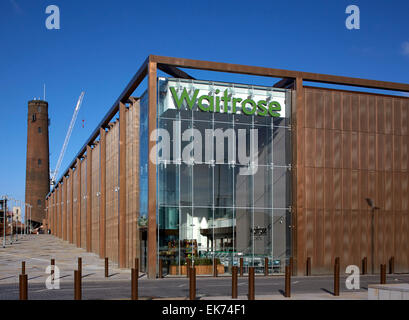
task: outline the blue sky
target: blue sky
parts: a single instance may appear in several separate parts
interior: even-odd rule
[[[60,170],[64,170],[147,56],[152,54],[235,63],[408,83],[409,79],[409,1],[346,1],[342,0],[300,1],[238,1],[180,0],[176,1],[74,0],[0,0],[0,93],[3,124],[1,128],[2,146],[0,154],[0,195],[6,194],[24,200],[27,102],[35,97],[43,97],[43,84],[46,84],[50,119],[50,166],[54,169],[77,99],[83,89],[87,92]],[[345,26],[345,9],[350,3],[360,7],[360,30],[348,30]],[[46,30],[45,23],[47,16],[45,10],[48,5],[59,5],[61,17],[61,30]],[[223,78],[218,74],[216,80],[244,82],[255,81],[259,84],[273,84],[272,80],[230,75]],[[209,78],[213,76],[204,72],[190,72],[198,78]]]

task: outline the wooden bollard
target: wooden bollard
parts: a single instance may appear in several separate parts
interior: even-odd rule
[[[269,262],[269,261],[268,257],[265,257],[264,266],[264,275],[267,276],[269,275],[269,269],[268,271],[269,265],[268,266]]]
[[[389,274],[393,274],[395,273],[394,270],[394,257],[391,257],[389,261]]]
[[[254,300],[255,298],[255,278],[254,267],[249,267],[248,278],[248,300]]]
[[[78,270],[75,270],[74,273],[74,300],[81,300],[82,298],[81,278],[80,274]]]
[[[363,275],[367,274],[367,257],[364,257],[362,261],[362,273]]]
[[[232,269],[232,297],[233,299],[237,299],[238,295],[238,268],[237,266],[233,266]]]
[[[191,300],[195,300],[196,298],[196,270],[193,266],[189,272],[189,299]]]
[[[213,259],[213,276],[216,277],[218,276],[217,267],[217,259],[215,259],[217,258]]]
[[[138,300],[138,280],[139,274],[138,276],[139,271],[138,268],[132,268],[131,271],[131,299],[134,300]]]
[[[163,278],[163,260],[161,259],[159,259],[159,273],[158,277],[161,278]]]
[[[106,278],[109,277],[109,262],[107,257],[105,257],[105,276]]]
[[[306,271],[306,276],[311,276],[311,258],[309,257],[307,258]]]
[[[386,284],[386,264],[381,264],[380,267],[380,284]]]
[[[334,271],[334,296],[339,296],[340,284],[340,262],[338,256],[335,260]]]
[[[285,291],[284,296],[287,297],[291,297],[291,271],[290,266],[285,266]]]
[[[82,258],[80,257],[78,257],[78,269],[77,269],[79,272],[81,278],[82,276]]]
[[[22,261],[22,270],[21,274],[23,274],[24,276],[25,272],[25,261]]]
[[[243,277],[244,273],[244,267],[243,258],[240,258],[240,277]]]
[[[20,274],[19,277],[19,299],[22,300],[27,300],[28,298],[28,276],[25,274]]]

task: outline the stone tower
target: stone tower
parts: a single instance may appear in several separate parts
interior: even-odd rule
[[[49,162],[49,141],[48,128],[49,124],[48,111],[48,102],[40,100],[33,100],[28,102],[27,137],[26,173],[25,202],[32,206],[31,213],[31,221],[33,226],[36,227],[40,225],[45,217],[45,198],[50,189]],[[27,216],[28,223],[30,223],[29,216]]]

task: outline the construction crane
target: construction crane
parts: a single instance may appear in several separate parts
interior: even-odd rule
[[[55,185],[55,180],[59,171],[68,143],[70,139],[71,134],[76,121],[77,116],[80,109],[85,92],[81,92],[80,96],[77,103],[66,135],[63,146],[58,159],[56,167],[52,175],[51,182],[51,186]]]

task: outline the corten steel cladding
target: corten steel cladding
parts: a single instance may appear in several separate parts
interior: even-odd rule
[[[306,271],[306,276],[311,276],[311,258],[309,257],[307,258]]]
[[[269,265],[269,261],[268,257],[265,257],[264,266],[264,275],[267,276],[269,275],[269,269],[268,271]]]
[[[139,271],[138,268],[132,268],[131,271],[131,299],[134,300],[138,300],[138,275]]]
[[[386,264],[381,264],[380,267],[380,284],[386,284]]]
[[[287,297],[291,297],[291,270],[290,266],[285,266],[285,291],[284,296]]]
[[[238,268],[237,266],[233,266],[232,269],[232,298],[235,299],[238,297]]]
[[[19,277],[19,299],[22,300],[27,300],[28,298],[28,276],[25,274],[20,274]]]
[[[367,257],[364,257],[362,261],[362,275],[366,275],[367,273]]]
[[[81,277],[78,270],[74,270],[74,300],[81,300],[82,298],[81,278]]]
[[[244,271],[244,267],[243,258],[240,258],[240,277],[243,277]]]
[[[248,276],[248,300],[254,300],[255,298],[255,272],[254,267],[249,267]]]
[[[48,126],[49,122],[48,115],[48,103],[40,100],[28,101],[27,134],[26,174],[25,199],[25,203],[31,204],[31,217],[32,221],[41,224],[45,216],[45,198],[49,191],[50,182],[49,169],[49,145]]]
[[[395,260],[394,257],[391,257],[389,261],[389,274],[393,274],[395,273],[394,270],[394,266],[395,262],[394,264]]]
[[[105,277],[108,277],[109,275],[109,270],[108,259],[109,258],[105,257]]]
[[[213,259],[213,276],[216,277],[218,276],[217,263],[217,259]]]
[[[340,262],[339,258],[337,258],[335,259],[334,270],[334,296],[339,296],[340,286]]]
[[[25,274],[25,261],[22,261],[22,269],[21,274]]]

